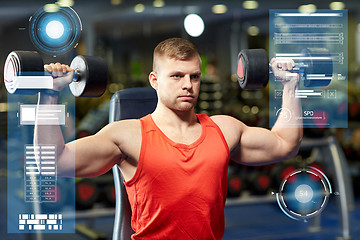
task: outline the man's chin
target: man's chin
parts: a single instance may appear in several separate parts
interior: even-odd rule
[[[181,112],[193,111],[194,107],[194,104],[192,103],[186,102],[188,103],[182,103],[176,107],[177,112],[178,111]]]

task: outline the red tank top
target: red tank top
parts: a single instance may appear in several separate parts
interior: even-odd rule
[[[133,178],[125,183],[132,211],[132,220],[131,225],[135,232],[131,239],[179,239],[183,240],[192,239],[221,239],[224,233],[224,210],[227,187],[227,171],[229,151],[226,141],[219,127],[206,114],[196,115],[202,126],[201,136],[193,143],[189,145],[176,143],[169,139],[156,125],[150,114],[141,119],[142,141],[140,156],[136,172]]]

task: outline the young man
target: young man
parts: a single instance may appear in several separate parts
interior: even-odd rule
[[[294,117],[290,119],[279,118],[271,131],[255,127],[249,127],[235,118],[221,115],[211,117],[195,114],[194,109],[200,90],[201,61],[198,52],[193,44],[186,40],[173,37],[162,42],[154,49],[153,70],[149,76],[150,85],[157,91],[158,103],[154,113],[139,120],[127,120],[111,123],[94,135],[65,144],[59,126],[36,126],[35,135],[35,144],[51,142],[57,144],[58,160],[58,171],[65,175],[73,170],[67,166],[74,166],[70,161],[76,156],[75,167],[76,177],[88,177],[100,175],[108,171],[114,164],[118,165],[123,176],[132,210],[132,226],[135,232],[131,239],[221,239],[224,233],[224,211],[227,183],[227,167],[229,158],[243,164],[265,164],[290,158],[297,153],[302,137],[302,129],[293,127],[299,121]],[[294,116],[300,116],[301,106],[299,99],[294,97],[298,84],[298,76],[287,79],[285,70],[290,69],[295,65],[293,61],[280,62],[273,58],[271,63],[275,76],[284,83],[282,108],[292,109]],[[73,71],[68,66],[58,63],[45,65],[45,69],[57,77],[54,81],[54,90],[59,91],[71,82]],[[44,93],[39,93],[39,104],[57,104],[57,96]]]

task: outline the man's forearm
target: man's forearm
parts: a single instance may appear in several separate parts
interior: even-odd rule
[[[280,114],[278,114],[278,118],[272,129],[272,131],[277,133],[280,137],[290,144],[294,145],[296,149],[299,145],[303,136],[302,111],[302,107],[300,98],[295,98],[295,92],[298,88],[298,83],[294,84],[292,82],[288,82],[284,84],[282,102],[282,108]]]
[[[55,145],[56,148],[57,158],[58,159],[63,150],[65,146],[65,144],[62,132],[59,124],[49,125],[38,124],[38,116],[36,116],[36,118],[34,130],[34,136],[33,143],[34,141],[34,146],[38,146],[44,144],[48,144]],[[38,109],[40,105],[53,105],[57,104],[58,98],[58,96],[40,92],[38,98],[38,102],[37,107]],[[38,155],[37,160],[39,160],[40,159]],[[36,111],[38,115],[38,113],[40,111]]]

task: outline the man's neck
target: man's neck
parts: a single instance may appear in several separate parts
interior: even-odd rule
[[[169,127],[180,128],[184,128],[192,126],[198,122],[194,109],[192,109],[188,111],[176,111],[168,108],[157,106],[157,107],[153,113],[152,112],[152,117],[157,124],[165,125]]]

